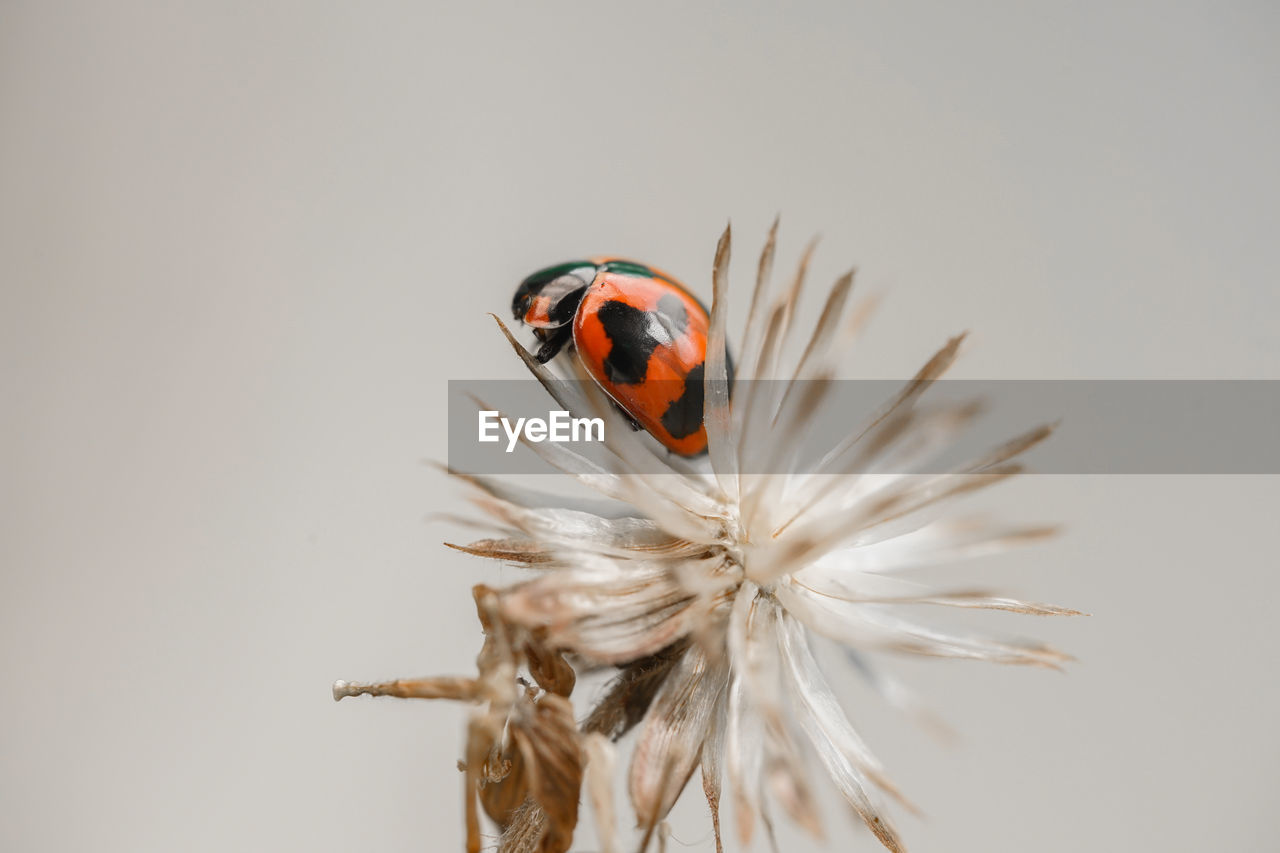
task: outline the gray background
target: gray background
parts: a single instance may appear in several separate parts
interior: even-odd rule
[[[328,699],[331,680],[466,671],[479,643],[466,589],[504,573],[439,546],[463,533],[422,517],[457,507],[457,490],[419,460],[445,455],[445,380],[518,377],[521,371],[484,312],[505,310],[513,284],[531,268],[577,255],[615,251],[665,266],[705,294],[714,238],[731,215],[745,272],[775,211],[783,211],[784,262],[821,229],[820,281],[857,262],[864,287],[888,293],[850,375],[904,377],[953,331],[974,330],[959,378],[1278,378],[1279,18],[1275,4],[808,4],[782,11],[752,4],[478,5],[310,3],[80,4],[0,3],[0,475],[0,761],[0,847],[9,850],[460,850],[457,706]],[[1065,675],[932,660],[898,665],[963,736],[946,748],[855,692],[855,716],[897,779],[929,815],[901,820],[913,851],[1274,850],[1280,789],[1274,520],[1280,483],[1265,477],[1041,478],[1009,485],[980,503],[1016,519],[1065,522],[1060,541],[947,572],[1090,611],[1089,620],[1033,623],[994,613],[990,622],[1061,643],[1082,659]],[[694,790],[676,814],[677,850],[710,848]],[[828,808],[834,849],[876,849]]]

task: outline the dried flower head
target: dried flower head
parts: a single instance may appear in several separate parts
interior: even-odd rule
[[[456,549],[528,568],[529,577],[503,589],[475,588],[484,639],[476,677],[334,685],[335,698],[365,693],[474,702],[465,748],[467,850],[481,849],[477,802],[501,831],[499,851],[561,853],[570,848],[584,784],[606,852],[619,850],[611,794],[614,741],[638,728],[627,784],[645,849],[698,767],[719,850],[722,783],[727,778],[738,838],[749,843],[758,822],[770,831],[769,802],[817,836],[822,832],[806,760],[816,756],[845,800],[887,849],[904,849],[880,799],[885,795],[911,808],[848,720],[810,650],[812,633],[836,640],[890,703],[915,714],[915,699],[866,662],[863,651],[881,650],[1054,667],[1067,658],[1047,646],[952,633],[918,622],[910,613],[921,605],[995,609],[1030,614],[1071,614],[1076,612],[966,589],[940,589],[900,577],[895,570],[954,559],[1040,537],[1049,531],[952,522],[941,516],[950,501],[1018,474],[1015,458],[1050,434],[1040,426],[953,470],[935,476],[899,473],[942,449],[977,413],[973,404],[924,405],[920,397],[954,361],[962,338],[951,339],[876,415],[827,449],[818,464],[801,464],[796,450],[806,439],[867,306],[851,305],[852,272],[837,280],[796,364],[783,367],[812,245],[786,288],[770,293],[776,222],[762,254],[735,375],[731,381],[725,334],[729,230],[717,246],[703,394],[709,456],[702,465],[672,456],[629,429],[592,382],[577,382],[542,365],[499,323],[518,356],[564,410],[603,417],[609,464],[601,465],[559,445],[527,443],[540,457],[604,498],[581,500],[514,487],[495,478],[457,473],[500,534]],[[579,674],[597,670],[615,673],[602,698],[577,722],[569,701]],[[654,474],[655,455],[666,467]]]

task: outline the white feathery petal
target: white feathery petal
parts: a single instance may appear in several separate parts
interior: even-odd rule
[[[756,712],[764,719],[766,726],[782,727],[782,705],[777,691],[780,684],[780,667],[777,645],[772,642],[773,624],[777,618],[778,603],[773,595],[764,593],[752,584],[744,583],[734,601],[728,625],[727,644],[735,668],[740,670],[747,686],[753,696]]]
[[[895,478],[889,486],[862,497],[841,515],[815,514],[786,528],[786,535],[770,541],[770,547],[758,549],[750,569],[751,575],[758,583],[769,583],[787,573],[814,562],[825,554],[842,548],[871,543],[915,529],[934,520],[944,504],[961,496],[993,485],[1022,471],[1021,466],[1011,463],[986,469],[978,474],[950,474]]]
[[[797,309],[807,278],[809,267],[819,239],[815,236],[806,247],[788,288],[780,294],[775,304],[782,312],[781,321],[776,331],[777,337],[776,343],[766,342],[766,349],[770,354],[770,361],[760,361],[759,377],[776,378],[782,375],[783,371],[779,369],[779,362],[790,340]],[[775,390],[773,401],[775,405],[781,399]]]
[[[832,564],[819,561],[792,575],[791,581],[817,595],[855,603],[884,604],[938,605],[965,608],[1002,610],[1030,615],[1081,615],[1078,611],[1052,605],[1023,601],[978,589],[939,590],[929,585],[891,576],[869,573],[852,572],[835,568]]]
[[[905,409],[880,421],[866,432],[863,440],[816,472],[783,480],[787,490],[785,498],[776,498],[779,516],[786,519],[774,529],[774,535],[778,535],[803,515],[808,521],[822,516],[845,515],[854,503],[900,479],[910,476],[948,447],[965,427],[976,417],[979,407],[973,403],[937,407]]]
[[[912,811],[918,813],[918,808],[908,800],[889,778],[883,765],[870,750],[851,722],[822,672],[814,656],[804,627],[796,618],[784,613],[776,627],[784,661],[784,669],[792,689],[789,693],[795,702],[804,704],[827,731],[843,756],[856,772]]]
[[[972,474],[952,474],[900,477],[896,482],[872,495],[864,503],[869,511],[862,516],[862,529],[841,541],[843,545],[864,546],[907,534],[939,520],[952,503],[972,493],[989,488],[1024,472],[1025,468],[1019,463],[1010,462]]]
[[[606,470],[564,445],[550,442],[531,442],[522,433],[521,442],[554,467],[608,497],[627,502],[642,515],[652,518],[673,534],[696,541],[715,542],[722,522],[689,508],[687,503],[681,503],[672,497],[670,486],[661,481],[681,479],[657,474],[649,475],[638,473],[617,474]],[[697,502],[690,490],[683,490],[679,496],[692,503]]]
[[[549,508],[530,509],[493,498],[476,498],[476,503],[498,518],[545,545],[547,550],[587,550],[596,553],[627,557],[639,555],[645,556],[686,557],[705,553],[707,546],[674,537],[651,519],[634,517],[606,518],[577,510]]]
[[[903,803],[913,808],[888,778],[885,769],[857,733],[823,675],[813,655],[803,627],[795,618],[784,613],[776,627],[784,661],[784,671],[788,677],[794,701],[804,705],[830,734],[844,757],[860,777],[871,782]]]
[[[480,490],[507,503],[532,509],[549,508],[576,510],[604,518],[635,517],[636,511],[631,505],[619,500],[595,498],[538,490],[502,482],[498,477],[456,471],[441,467],[451,476],[473,485]]]
[[[811,629],[838,642],[855,647],[897,651],[923,655],[981,660],[1005,664],[1032,665],[1056,668],[1070,657],[1043,644],[998,639],[974,635],[955,634],[915,623],[896,615],[883,605],[855,603],[819,595],[790,579],[777,585],[775,593],[785,609]]]
[[[697,645],[689,648],[663,685],[646,715],[631,764],[629,790],[639,824],[649,833],[664,819],[698,764],[719,698],[725,687],[729,660],[722,654],[710,659]]]
[[[754,357],[751,370],[742,377],[753,380],[772,380],[776,378],[777,366],[787,339],[796,303],[802,290],[813,251],[817,248],[815,239],[807,246],[789,286],[771,305],[758,351],[749,354]],[[739,463],[755,458],[760,449],[758,442],[769,443],[769,427],[774,417],[779,396],[776,386],[781,384],[773,381],[752,381],[747,384],[740,429],[739,448]]]
[[[711,817],[717,853],[723,853],[720,813],[723,771],[723,758],[726,739],[727,721],[727,709],[729,690],[727,686],[717,698],[717,704],[712,714],[706,738],[703,743],[699,762],[703,790]]]
[[[739,468],[746,470],[746,463],[759,448],[757,444],[767,433],[772,414],[770,391],[772,377],[767,373],[739,375],[745,386],[734,403],[736,430],[739,434]],[[763,331],[763,339],[753,360],[758,369],[771,369],[785,316],[785,307],[773,305],[766,316]]]
[[[909,473],[945,449],[982,408],[973,401],[918,410],[915,405],[923,392],[950,364],[960,340],[956,338],[938,354],[890,401],[864,425],[825,453],[811,473],[790,477],[765,477],[757,481],[744,499],[742,512],[749,519],[748,528],[758,524],[762,505],[785,519],[775,525],[773,536],[777,537],[801,516],[808,516],[811,523],[821,524],[821,517],[847,519],[849,505],[866,493],[867,474],[888,473],[896,477]],[[819,408],[826,400],[820,397],[802,400],[783,434],[794,436],[793,442],[775,442],[770,465],[778,465],[777,444],[786,447],[808,440],[808,425],[817,421],[807,407]],[[772,509],[782,505],[785,492],[790,510]],[[880,477],[880,488],[889,480]]]
[[[790,819],[816,839],[822,840],[824,836],[821,819],[804,764],[802,752],[796,741],[786,716],[780,715],[771,722],[766,720],[764,732],[764,780],[773,799],[779,803]],[[780,691],[786,688],[780,681],[776,689]]]
[[[863,428],[853,431],[825,455],[814,469],[820,471],[838,468],[837,460],[857,446],[870,431],[885,420],[910,408],[929,387],[946,372],[954,361],[965,336],[962,334],[954,337],[930,358],[914,377],[905,384],[898,394],[884,405]]]
[[[881,451],[890,446],[913,426],[911,408],[923,393],[951,366],[964,336],[957,336],[950,341],[927,362],[904,387],[859,429],[855,429],[822,456],[813,470],[822,476],[817,482],[824,485],[797,509],[777,526],[781,529],[791,524],[801,513],[817,505],[818,501],[850,475],[865,473]],[[834,479],[825,474],[842,475]]]
[[[755,710],[753,698],[740,673],[734,669],[730,678],[726,725],[726,771],[734,806],[735,831],[741,844],[747,847],[753,838],[756,821],[763,809],[761,781],[765,746],[765,733],[763,719]]]
[[[779,414],[786,409],[786,405],[798,383],[832,371],[838,366],[831,357],[831,345],[836,332],[854,281],[854,271],[850,270],[839,278],[832,288],[812,334],[786,386],[779,404]]]
[[[794,478],[784,475],[775,475],[767,472],[792,470],[810,429],[826,401],[834,382],[833,376],[825,375],[805,382],[793,405],[781,412],[778,423],[770,428],[773,433],[786,439],[773,441],[752,460],[756,475],[749,479],[740,501],[739,510],[743,529],[757,529],[761,519],[760,512],[767,511],[772,517],[781,494],[791,488]]]
[[[736,437],[731,423],[726,330],[728,307],[727,293],[729,256],[731,241],[731,229],[727,226],[717,246],[713,268],[713,298],[704,365],[704,425],[706,430],[708,453],[715,478],[722,494],[735,499],[738,493],[738,479]]]
[[[1055,425],[1041,425],[997,446],[983,455],[957,466],[948,472],[932,475],[904,475],[876,495],[877,512],[864,523],[867,528],[911,515],[940,501],[993,485],[1008,477],[1022,472],[1022,465],[1010,461],[1042,442],[1052,434]],[[855,541],[867,541],[860,538]]]
[[[863,515],[865,526],[824,553],[842,552],[848,549],[861,550],[868,549],[931,529],[944,522],[952,505],[968,494],[993,486],[1021,472],[1021,467],[1014,466],[999,475],[982,474],[970,477],[955,474],[946,478],[953,481],[954,488],[941,492],[928,488],[930,498],[904,512],[905,498],[910,491],[911,484],[925,484],[928,477],[916,475],[885,479],[886,485],[873,490],[849,510],[864,509],[874,501],[874,513]]]
[[[717,597],[700,597],[690,593],[662,563],[638,560],[614,560],[602,555],[583,552],[575,555],[561,555],[567,567],[551,571],[509,589],[502,597],[503,614],[514,623],[547,630],[547,643],[553,648],[567,648],[588,659],[604,664],[623,664],[658,652],[692,632],[698,621],[720,602]],[[707,560],[709,575],[711,566],[719,561]]]
[[[768,292],[772,275],[779,218],[775,218],[767,237],[758,262],[756,281],[749,307],[741,341],[742,347],[736,378],[747,379],[754,379],[759,377],[758,364],[759,342],[763,331],[768,301]],[[741,430],[741,420],[735,420],[734,427],[736,432]]]
[[[764,594],[744,594],[740,592],[730,616],[728,642],[736,673],[740,673],[745,690],[750,696],[752,714],[759,718],[760,728],[758,734],[762,754],[759,774],[746,778],[745,784],[768,788],[793,821],[816,837],[823,836],[815,800],[806,781],[799,752],[791,736],[782,695],[783,686],[779,648],[774,635],[774,626],[780,614],[774,597]],[[750,813],[749,807],[738,814],[740,834]],[[752,801],[739,793],[735,799]]]
[[[1042,540],[1057,533],[1057,527],[1042,525],[1014,526],[992,524],[980,521],[963,522],[952,519],[940,521],[936,520],[894,537],[830,552],[816,562],[821,565],[865,572],[889,572],[944,563],[956,563]]]
[[[727,632],[730,659],[734,661],[730,675],[726,727],[726,768],[734,803],[735,820],[737,835],[744,846],[750,843],[757,816],[761,810],[761,783],[765,740],[764,717],[755,709],[760,696],[751,689],[745,666],[747,619],[757,593],[756,585],[749,580],[744,582],[733,604]]]
[[[903,849],[897,833],[873,798],[869,788],[868,770],[873,771],[878,779],[883,780],[882,771],[852,727],[813,661],[801,629],[792,617],[784,615],[778,624],[779,641],[789,665],[784,668],[791,680],[792,696],[799,709],[800,722],[821,760],[846,799],[866,825],[889,850],[900,853]]]

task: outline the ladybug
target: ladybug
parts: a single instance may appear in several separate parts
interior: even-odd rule
[[[566,262],[534,272],[519,285],[512,304],[514,318],[531,327],[541,344],[535,358],[545,364],[569,346],[586,370],[637,428],[644,428],[665,447],[681,456],[696,456],[706,452],[707,440],[703,422],[704,378],[709,319],[707,308],[672,276],[651,267],[615,257]]]

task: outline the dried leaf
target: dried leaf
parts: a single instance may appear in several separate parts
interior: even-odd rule
[[[510,735],[523,757],[529,784],[530,795],[547,817],[541,848],[542,853],[565,853],[571,844],[577,823],[584,764],[571,704],[560,695],[544,694],[510,726]]]
[[[658,691],[690,645],[687,641],[681,640],[653,655],[638,660],[623,667],[610,685],[605,695],[589,714],[582,726],[584,732],[601,733],[615,742],[643,719]]]

